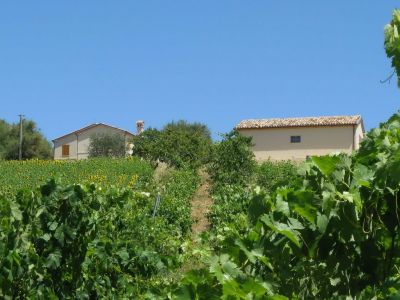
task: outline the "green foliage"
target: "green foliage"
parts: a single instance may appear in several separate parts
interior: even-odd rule
[[[393,13],[393,17],[391,22],[385,26],[385,40],[384,44],[387,56],[392,60],[392,66],[395,70],[397,74],[399,87],[400,87],[400,10],[396,9]]]
[[[165,219],[172,223],[179,224],[180,229],[183,234],[186,234],[190,232],[192,223],[191,216],[191,207],[190,202],[187,201],[195,192],[200,182],[199,176],[191,170],[178,170],[180,171],[173,170],[169,174],[165,175],[161,182],[163,193],[162,206],[161,206],[158,214],[162,216]]]
[[[257,186],[258,185],[268,192],[274,191],[277,187],[287,185],[297,180],[297,166],[293,162],[289,161],[276,161],[276,162],[268,160],[257,167],[256,182]]]
[[[187,167],[195,169],[208,162],[212,142],[210,132],[206,125],[195,123],[191,124],[184,121],[168,123],[163,129],[162,134],[162,139],[163,161],[170,165],[178,168]]]
[[[42,187],[40,195],[28,193],[19,193],[16,199],[2,198],[0,211],[2,222],[0,234],[0,264],[1,268],[0,283],[0,296],[7,298],[23,298],[44,296],[64,298],[70,296],[78,287],[81,283],[81,271],[88,244],[96,230],[91,206],[98,207],[96,200],[92,197],[93,189],[87,190],[79,186],[73,186],[60,190],[53,180],[46,185]]]
[[[214,145],[212,157],[208,168],[208,172],[215,188],[217,188],[219,184],[238,184],[245,185],[252,177],[256,168],[256,164],[253,153],[251,149],[251,137],[245,137],[236,130],[224,135],[222,141]]]
[[[250,194],[251,186],[255,184],[259,186],[268,193],[272,193],[277,187],[287,185],[294,185],[299,180],[298,169],[296,165],[289,161],[266,161],[259,165],[256,165],[252,176],[247,176],[247,179],[243,178],[239,181],[230,181],[237,184],[233,184],[224,182],[213,181],[212,192],[212,196],[214,204],[209,213],[208,218],[212,227],[213,233],[218,235],[221,228],[232,225],[236,228],[241,227],[240,223],[245,222],[249,210],[263,210],[263,203],[251,202]],[[219,243],[216,241],[212,241],[213,243]]]
[[[29,159],[35,158],[40,159],[50,159],[52,156],[52,150],[50,144],[41,133],[34,121],[24,119],[23,124],[22,159]],[[0,120],[0,159],[14,160],[19,158],[19,139],[20,129],[19,124],[9,124],[3,120]]]
[[[65,184],[84,183],[94,183],[102,187],[113,185],[120,187],[132,187],[140,189],[146,187],[153,178],[153,169],[148,163],[135,159],[119,159],[97,158],[96,159],[72,161],[68,160],[57,161],[51,160],[4,161],[0,161],[0,167],[2,174],[0,177],[0,193],[5,193],[14,194],[21,189],[34,189],[38,186],[44,184],[50,178],[60,178]]]
[[[89,158],[100,157],[125,157],[126,153],[126,141],[124,137],[120,134],[107,134],[103,133],[103,134],[98,133],[91,136],[90,141],[88,152],[89,152]]]
[[[140,134],[135,136],[133,139],[134,148],[133,149],[133,155],[140,157],[150,162],[153,166],[157,165],[158,161],[162,156],[161,133],[159,130],[152,128],[148,128]]]
[[[170,278],[170,273],[178,269],[183,261],[182,246],[189,231],[191,221],[190,214],[182,213],[182,207],[190,208],[189,200],[197,187],[198,175],[184,171],[174,171],[163,179],[164,186],[160,188],[161,198],[160,208],[154,219],[152,216],[157,189],[153,188],[147,192],[112,186],[106,188],[93,184],[79,184],[67,185],[51,180],[38,189],[20,191],[15,196],[0,194],[0,298],[11,299],[21,298],[58,299],[92,299],[107,298],[118,299],[137,298],[153,287],[161,285]],[[181,212],[172,217],[171,212]]]
[[[218,190],[214,192],[212,197],[214,203],[212,208],[208,215],[208,218],[213,229],[217,229],[236,221],[244,221],[239,216],[239,214],[246,214],[248,208],[250,203],[249,192],[243,187],[239,185],[226,185],[224,186],[220,186]]]
[[[0,121],[0,159],[4,158],[5,157],[8,150],[8,144],[10,141],[9,132],[10,134],[11,129],[11,125],[6,122],[7,121],[1,120]]]
[[[213,251],[203,258],[207,268],[189,273],[176,290],[176,295],[189,294],[201,299],[208,297],[231,299],[283,299],[291,298],[326,299],[350,297],[354,299],[397,299],[400,295],[400,273],[398,267],[400,263],[400,202],[399,198],[400,184],[400,116],[399,112],[378,128],[371,131],[362,143],[360,150],[353,156],[340,155],[313,157],[301,167],[302,180],[295,180],[288,186],[279,187],[273,191],[257,187],[248,194],[241,192],[232,192],[232,187],[225,187],[227,203],[231,200],[234,207],[247,202],[247,217],[243,223],[243,212],[238,208],[236,218],[224,213],[219,214],[222,220],[216,222],[215,234],[208,237],[213,243]]]
[[[168,124],[160,131],[151,128],[146,130],[142,133],[134,138],[134,155],[150,160],[154,164],[159,161],[167,163],[170,166],[181,169],[186,168],[197,169],[208,161],[212,144],[210,132],[206,125],[198,123],[189,123],[182,120],[177,122],[172,122]]]

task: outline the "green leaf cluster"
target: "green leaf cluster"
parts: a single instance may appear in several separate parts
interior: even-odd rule
[[[278,187],[287,185],[294,181],[298,178],[297,170],[297,166],[293,162],[289,161],[273,161],[269,160],[262,163],[257,167],[255,183],[260,186],[265,190],[270,192],[274,191]]]
[[[385,36],[384,44],[387,56],[392,60],[392,66],[397,74],[398,78],[398,84],[400,88],[400,10],[396,8],[393,12],[393,17],[391,22],[385,26],[384,32]]]
[[[79,184],[65,185],[55,180],[50,180],[38,189],[22,190],[17,193],[0,193],[0,299],[61,299],[136,298],[145,294],[148,290],[175,278],[170,274],[180,267],[184,259],[182,246],[185,242],[190,231],[191,220],[189,199],[197,188],[199,177],[191,171],[173,171],[161,180],[163,185],[157,188],[150,181],[145,190],[137,190],[130,187],[123,188],[110,185],[106,188],[96,184]],[[158,191],[161,195],[161,203],[159,209],[153,219],[154,200]]]
[[[241,135],[237,130],[234,130],[229,133],[222,136],[222,140],[214,145],[211,159],[207,169],[209,175],[213,183],[213,188],[218,190],[218,185],[230,185],[234,184],[245,185],[252,177],[256,169],[256,163],[253,152],[251,148],[252,144],[252,138]]]
[[[164,126],[162,130],[158,130],[153,128],[149,128],[133,139],[134,147],[133,154],[148,160],[155,166],[160,162],[164,162],[170,166],[180,169],[188,168],[193,169],[197,169],[206,163],[209,159],[212,142],[210,132],[206,125],[199,123],[190,123],[182,120],[177,122],[171,122]]]

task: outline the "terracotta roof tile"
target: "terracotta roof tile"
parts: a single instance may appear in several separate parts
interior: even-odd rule
[[[269,128],[292,127],[326,126],[333,126],[356,125],[362,123],[362,117],[359,115],[354,115],[352,116],[331,116],[311,117],[289,118],[283,118],[261,119],[253,119],[243,120],[234,128],[239,129],[246,129]]]

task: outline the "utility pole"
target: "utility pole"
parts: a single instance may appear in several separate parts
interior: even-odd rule
[[[20,126],[19,143],[19,160],[22,160],[22,148],[23,132],[23,119],[24,115],[21,114],[17,116],[21,117],[20,118]]]

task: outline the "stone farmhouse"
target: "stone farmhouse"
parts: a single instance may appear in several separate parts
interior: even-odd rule
[[[107,124],[101,123],[95,123],[90,125],[72,132],[64,135],[53,140],[54,148],[54,159],[58,160],[73,159],[75,160],[88,158],[88,150],[90,143],[90,139],[92,135],[99,134],[118,134],[124,137],[126,144],[134,135],[134,134],[126,130],[115,127]],[[136,125],[138,134],[144,130],[144,121],[137,121]]]
[[[362,117],[358,115],[350,116],[334,116],[291,118],[257,119],[242,120],[235,128],[243,135],[252,137],[254,153],[258,161],[270,160],[288,160],[301,161],[312,155],[324,155],[336,152],[350,153],[354,150],[358,149],[365,132]]]

